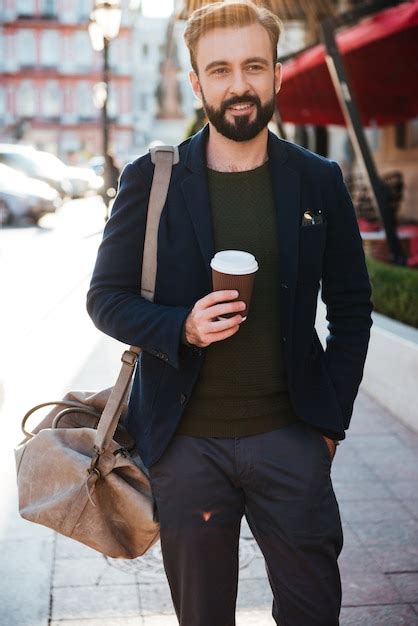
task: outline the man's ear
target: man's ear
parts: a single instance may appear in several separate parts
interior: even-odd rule
[[[277,63],[275,64],[274,73],[275,77],[274,81],[275,85],[275,92],[276,94],[280,91],[282,79],[282,65],[281,63]]]
[[[194,70],[190,70],[188,75],[189,79],[193,92],[198,99],[202,100],[202,94],[199,81],[198,76]]]

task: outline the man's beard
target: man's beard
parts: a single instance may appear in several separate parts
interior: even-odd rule
[[[236,96],[223,102],[220,108],[216,109],[210,106],[206,100],[202,90],[202,102],[209,121],[211,122],[218,132],[227,138],[239,142],[248,141],[254,138],[265,128],[272,118],[276,104],[276,97],[274,91],[272,97],[266,104],[262,105],[259,97],[254,95]],[[243,115],[235,116],[235,122],[230,122],[226,120],[225,113],[228,108],[234,105],[252,103],[256,105],[256,113],[254,121],[250,122],[249,119],[252,111],[247,115]]]

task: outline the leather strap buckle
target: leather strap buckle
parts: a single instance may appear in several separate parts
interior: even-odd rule
[[[121,361],[130,365],[130,366],[134,366],[136,362],[138,355],[128,350],[122,354]]]
[[[149,150],[151,158],[152,163],[156,163],[156,152],[171,152],[173,155],[173,165],[178,164],[179,162],[179,152],[177,146],[165,145],[161,145],[150,148]]]

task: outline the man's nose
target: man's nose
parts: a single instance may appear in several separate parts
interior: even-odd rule
[[[243,71],[237,71],[232,74],[232,81],[230,85],[229,91],[230,91],[232,95],[243,95],[249,91],[250,89],[246,75]]]

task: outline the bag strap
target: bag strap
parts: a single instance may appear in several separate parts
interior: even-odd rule
[[[157,240],[160,218],[167,196],[171,175],[172,167],[179,162],[179,155],[177,146],[157,146],[150,149],[151,159],[155,165],[154,174],[150,195],[143,254],[141,288],[141,295],[152,302],[154,295],[157,267]]]
[[[158,229],[160,218],[167,196],[173,165],[179,163],[179,155],[177,146],[157,146],[150,149],[151,159],[155,165],[148,206],[141,281],[141,295],[152,302],[154,297],[157,266],[157,243]],[[94,448],[98,455],[102,454],[112,440],[122,413],[123,405],[138,358],[141,351],[139,347],[132,346],[122,354],[122,365],[119,375],[101,416],[96,432]]]

